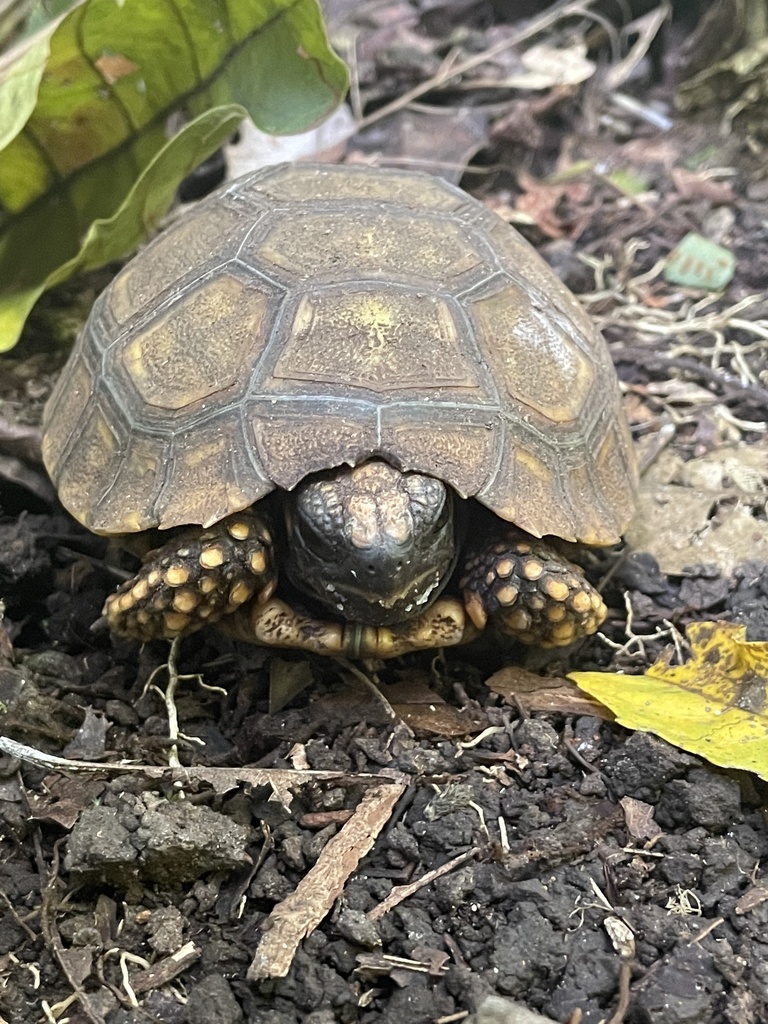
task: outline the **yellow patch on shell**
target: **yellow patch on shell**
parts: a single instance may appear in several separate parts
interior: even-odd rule
[[[521,631],[528,629],[531,624],[531,618],[528,612],[522,608],[518,608],[507,617],[505,617],[505,622],[509,628]]]
[[[548,607],[546,610],[546,617],[551,622],[562,622],[566,617],[567,613],[567,609],[565,605],[561,603],[557,603]]]
[[[570,604],[573,610],[579,613],[584,613],[595,607],[593,604],[593,600],[587,592],[580,591],[571,598]]]
[[[163,617],[165,624],[167,630],[172,633],[181,633],[189,624],[189,616],[178,612],[169,611],[164,613]]]
[[[505,585],[498,590],[495,595],[500,604],[504,606],[510,606],[516,601],[519,592],[516,588],[510,585]]]
[[[156,569],[151,571],[147,577],[147,581],[150,587],[153,588],[159,583],[161,578],[161,574],[159,570]]]
[[[544,568],[540,561],[533,560],[526,561],[523,567],[523,574],[527,580],[536,580],[540,578],[543,573]]]
[[[246,540],[250,533],[250,529],[247,523],[240,521],[236,521],[228,524],[227,529],[231,537],[236,540]]]
[[[199,580],[198,587],[201,593],[205,595],[208,594],[217,589],[217,580],[212,576],[204,576]]]
[[[506,578],[512,574],[514,568],[514,564],[511,559],[503,559],[496,564],[496,573],[499,577]]]
[[[132,588],[130,592],[134,601],[138,603],[146,599],[149,593],[149,585],[147,579],[140,579]]]
[[[551,637],[560,641],[565,641],[574,636],[574,625],[572,621],[568,620],[554,626],[551,631]]]
[[[229,596],[230,603],[237,605],[241,605],[252,596],[252,587],[243,581],[241,581],[233,585],[230,591]]]

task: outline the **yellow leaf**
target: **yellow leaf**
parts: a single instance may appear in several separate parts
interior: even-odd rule
[[[652,732],[666,740],[719,766],[752,771],[768,779],[768,642],[746,642],[744,627],[725,622],[702,622],[690,625],[686,631],[693,657],[684,665],[671,667],[663,656],[642,676],[587,672],[572,673],[569,677],[581,688],[611,709],[620,724],[635,730]]]

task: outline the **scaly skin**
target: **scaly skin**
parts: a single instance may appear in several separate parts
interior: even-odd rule
[[[467,612],[478,629],[483,629],[490,618],[500,631],[527,644],[546,648],[567,645],[597,630],[608,613],[600,595],[585,578],[582,570],[545,542],[511,527],[497,543],[470,553],[460,585]]]
[[[149,554],[141,570],[107,600],[103,614],[114,633],[144,641],[193,633],[211,622],[238,639],[272,646],[300,649],[318,654],[365,658],[388,658],[415,651],[456,645],[474,639],[491,620],[500,631],[527,644],[543,647],[564,646],[597,630],[607,614],[601,596],[585,579],[582,571],[549,545],[514,528],[506,528],[501,539],[469,553],[459,587],[464,601],[444,595],[418,616],[386,627],[320,618],[301,613],[273,594],[277,584],[272,538],[263,518],[250,510],[224,519],[209,529],[189,528]]]
[[[172,639],[177,636],[194,632],[209,623],[217,622],[251,600],[257,603],[266,601],[274,591],[276,579],[273,563],[273,542],[269,531],[261,517],[247,511],[226,518],[209,529],[189,528],[147,555],[140,571],[107,599],[103,613],[111,630],[120,635],[145,641],[160,638]]]

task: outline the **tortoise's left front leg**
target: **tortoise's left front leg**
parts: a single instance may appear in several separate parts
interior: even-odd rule
[[[586,579],[582,569],[568,560],[552,546],[516,528],[508,528],[497,543],[470,552],[460,584],[468,614],[477,627],[482,629],[490,618],[500,631],[525,643],[542,647],[564,646],[597,630],[607,616],[607,609],[599,593]]]

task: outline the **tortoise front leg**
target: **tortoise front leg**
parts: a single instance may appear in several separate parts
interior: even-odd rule
[[[103,613],[111,630],[120,635],[144,641],[160,638],[169,639],[196,631],[208,623],[216,622],[253,598],[255,602],[268,600],[275,588],[276,577],[273,565],[272,538],[264,520],[252,512],[246,511],[226,518],[208,529],[189,528],[147,555],[139,572],[107,599]]]
[[[470,553],[460,585],[468,614],[480,630],[490,618],[500,631],[527,644],[545,647],[564,646],[597,630],[606,617],[607,609],[600,595],[584,576],[583,570],[569,561],[550,545],[514,528],[509,528],[499,542]]]
[[[324,655],[384,659],[419,650],[450,646],[468,641],[478,634],[460,602],[449,598],[442,598],[419,617],[391,627],[379,627],[356,623],[344,623],[318,619],[299,613],[279,598],[272,598],[261,604],[252,603],[237,610],[234,615],[219,623],[219,628],[238,639],[270,646],[294,648]]]

